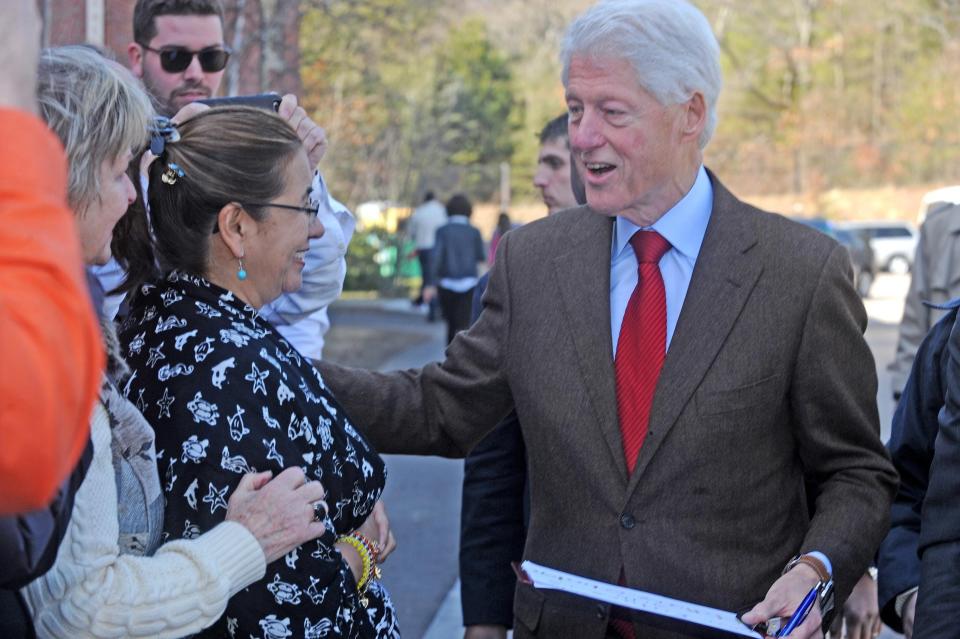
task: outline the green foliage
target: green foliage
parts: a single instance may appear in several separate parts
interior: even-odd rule
[[[303,101],[328,133],[330,145],[322,167],[335,195],[353,205],[370,199],[415,203],[427,187],[443,198],[462,190],[477,200],[496,199],[500,162],[509,161],[514,202],[536,197],[531,184],[540,126],[564,110],[558,55],[562,33],[571,19],[595,0],[304,0],[301,36]],[[836,187],[960,181],[960,90],[960,1],[949,0],[694,0],[711,22],[721,43],[725,80],[718,131],[706,152],[706,160],[735,191],[752,194],[794,192],[814,194]]]
[[[512,138],[524,113],[513,78],[512,61],[489,40],[483,21],[468,21],[447,31],[438,12],[439,0],[328,0],[305,12],[301,28],[304,100],[328,132],[330,165],[324,164],[333,191],[352,204],[367,200],[414,202],[426,187],[445,194],[463,190],[475,198],[485,199],[495,191],[499,178],[498,162],[510,160],[514,148]]]
[[[510,159],[514,148],[513,135],[522,120],[522,104],[518,101],[509,59],[489,40],[485,24],[480,19],[471,19],[453,30],[436,51],[433,96],[430,113],[435,128],[429,134],[438,140],[432,160],[440,165],[429,167],[436,172],[446,163],[461,170],[457,187],[477,199],[488,199],[496,193],[499,181],[499,163]]]
[[[726,82],[717,136],[708,150],[708,161],[736,189],[747,193],[793,192],[815,194],[830,188],[872,184],[953,181],[959,179],[956,122],[960,98],[956,90],[958,17],[955,0],[787,0],[777,3],[760,0],[702,0],[698,3],[713,21],[721,44]]]
[[[406,295],[412,282],[419,284],[420,275],[418,262],[411,250],[411,246],[401,237],[381,229],[371,229],[356,234],[349,246],[346,258],[348,268],[343,289],[350,291],[375,291],[383,295]]]

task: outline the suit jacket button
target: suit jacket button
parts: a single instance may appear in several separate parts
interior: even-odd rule
[[[633,528],[636,524],[634,517],[628,514],[623,514],[620,518],[620,524],[624,529],[629,530]]]

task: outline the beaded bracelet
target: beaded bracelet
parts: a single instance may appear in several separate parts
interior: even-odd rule
[[[371,540],[360,532],[355,531],[350,535],[356,538],[367,547],[371,554],[374,566],[378,563],[380,551],[379,545]]]
[[[371,540],[361,533],[355,531],[352,535],[358,539],[367,547],[371,554],[372,560],[372,573],[370,577],[371,580],[378,580],[383,576],[379,565],[380,561],[380,552],[381,550],[377,542]]]
[[[337,542],[345,543],[356,550],[361,560],[361,575],[357,582],[357,590],[360,596],[360,603],[365,607],[369,604],[366,594],[370,581],[381,577],[381,572],[376,563],[379,553],[378,547],[360,533],[355,532],[348,535],[344,535],[338,538]]]

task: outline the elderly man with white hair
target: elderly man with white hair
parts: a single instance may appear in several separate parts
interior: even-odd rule
[[[718,45],[703,14],[683,0],[611,0],[591,7],[570,25],[561,50],[571,150],[586,189],[587,204],[513,230],[502,239],[478,322],[452,340],[444,361],[416,371],[381,374],[323,365],[324,378],[357,424],[382,452],[463,456],[509,409],[515,409],[526,441],[532,516],[523,558],[560,570],[727,610],[746,608],[745,624],[790,616],[808,596],[815,604],[791,638],[820,637],[822,621],[861,578],[885,531],[896,476],[879,438],[874,362],[863,336],[867,316],[853,285],[849,254],[831,238],[737,200],[703,164],[703,150],[714,132],[721,79]],[[515,599],[515,636],[584,639],[612,637],[674,638],[694,633],[689,627],[661,628],[662,618],[631,616],[609,605],[519,583]],[[809,504],[804,479],[811,483],[814,503]]]

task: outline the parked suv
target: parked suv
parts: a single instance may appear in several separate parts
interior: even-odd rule
[[[867,237],[863,232],[855,230],[839,228],[833,223],[823,218],[790,218],[795,221],[812,227],[832,237],[847,248],[850,255],[854,274],[854,280],[857,291],[861,297],[865,298],[869,296],[869,292],[875,279],[875,258]]]
[[[901,274],[909,272],[912,266],[918,239],[918,234],[915,226],[907,222],[895,221],[876,221],[874,222],[849,222],[838,226],[839,228],[862,231],[868,238],[874,255],[876,269]]]

